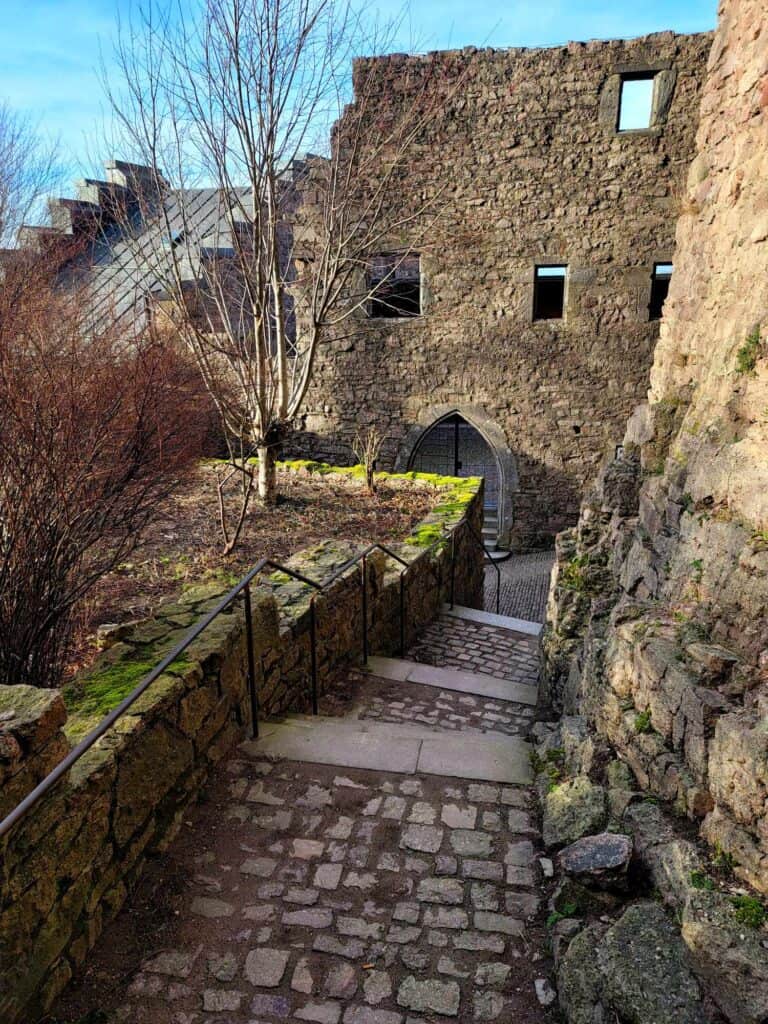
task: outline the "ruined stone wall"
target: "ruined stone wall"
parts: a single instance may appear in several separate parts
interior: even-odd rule
[[[165,850],[181,825],[186,806],[199,794],[212,767],[244,736],[250,713],[246,682],[246,629],[241,605],[219,616],[33,809],[0,842],[0,1021],[4,1024],[30,1024],[46,1014],[58,994],[83,963],[106,923],[119,911],[149,858]],[[125,697],[202,616],[222,600],[221,583],[189,589],[179,600],[162,604],[156,618],[128,631],[101,658],[84,683],[81,704],[65,703],[60,692],[25,686],[0,686],[0,818],[5,816],[109,710],[97,708],[99,696],[122,680],[128,683],[114,703]],[[406,642],[437,615],[450,594],[452,550],[456,601],[474,607],[482,606],[483,556],[470,532],[481,529],[482,484],[474,479],[437,491],[435,509],[403,543],[392,546],[411,567],[405,588]],[[253,591],[253,622],[257,688],[261,715],[311,709],[310,588],[275,573]],[[332,583],[316,603],[319,694],[331,690],[337,670],[362,661],[362,605],[359,567],[353,567]],[[400,641],[400,572],[374,555],[368,561],[369,640],[371,653],[397,653]],[[350,545],[327,542],[294,557],[286,565],[312,579],[327,580],[351,557]],[[436,532],[449,540],[430,551]]]
[[[710,844],[732,863],[737,877],[768,893],[768,341],[768,13],[761,0],[723,0],[702,100],[701,125],[677,231],[676,270],[653,365],[648,405],[637,409],[628,426],[624,459],[607,464],[582,509],[578,528],[561,536],[545,642],[547,682],[555,707],[587,714],[631,766],[639,783],[692,818]]]
[[[505,469],[505,485],[512,489],[513,522],[504,539],[522,547],[544,542],[576,520],[585,482],[593,477],[606,447],[620,442],[627,416],[645,393],[658,323],[648,321],[653,262],[671,259],[682,184],[692,156],[700,92],[711,35],[682,36],[662,33],[630,41],[577,43],[546,50],[474,50],[382,58],[372,68],[380,76],[381,116],[401,110],[428,75],[444,96],[442,107],[415,141],[393,202],[408,210],[425,195],[439,196],[440,215],[432,228],[422,218],[407,239],[389,239],[394,247],[417,238],[422,260],[423,315],[413,320],[359,320],[345,338],[322,347],[308,398],[300,451],[338,461],[350,457],[349,446],[358,427],[374,421],[388,434],[382,464],[407,460],[415,426],[427,427],[445,410],[471,408],[513,454]],[[620,73],[644,69],[661,73],[658,123],[644,131],[616,133]],[[567,262],[569,273],[565,320],[532,322],[534,265]],[[370,62],[358,62],[357,78],[371,73]]]

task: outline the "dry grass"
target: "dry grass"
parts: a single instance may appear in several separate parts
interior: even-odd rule
[[[86,666],[96,654],[95,633],[100,624],[124,622],[149,617],[162,599],[178,594],[185,585],[212,579],[235,582],[260,558],[268,556],[279,560],[326,538],[341,538],[361,543],[402,538],[434,506],[434,490],[421,484],[388,480],[381,483],[375,496],[368,493],[363,480],[332,474],[311,476],[285,470],[279,473],[280,500],[275,508],[266,509],[253,505],[238,549],[226,557],[221,554],[222,543],[217,520],[214,474],[211,469],[203,465],[184,487],[165,501],[129,560],[97,584],[80,610],[74,647],[69,658],[69,675]]]

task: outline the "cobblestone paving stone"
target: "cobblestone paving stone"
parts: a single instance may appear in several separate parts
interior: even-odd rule
[[[554,563],[554,554],[551,550],[514,556],[498,565],[501,574],[499,614],[534,622],[544,622],[551,570]],[[492,566],[485,566],[485,608],[489,611],[495,611],[497,575]]]
[[[537,684],[539,667],[537,638],[445,615],[423,630],[419,639],[406,654],[407,659],[440,667],[447,667],[490,675],[532,685]]]

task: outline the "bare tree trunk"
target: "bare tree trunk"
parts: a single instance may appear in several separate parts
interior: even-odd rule
[[[274,446],[265,445],[258,447],[258,493],[261,504],[265,506],[273,506],[276,502],[277,483],[276,478],[276,462]]]

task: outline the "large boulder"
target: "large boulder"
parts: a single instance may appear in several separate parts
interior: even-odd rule
[[[702,884],[707,868],[694,842],[676,837],[670,822],[657,805],[646,803],[632,804],[625,817],[634,834],[636,855],[647,870],[653,885],[668,905],[680,916],[682,937],[694,969],[713,1000],[733,1024],[764,1024],[768,1019],[768,933],[764,928],[752,929],[740,923],[729,895]]]
[[[731,899],[724,893],[691,889],[682,912],[682,936],[689,950],[694,967],[719,1007],[733,1024],[764,1024],[768,1019],[768,929],[747,927],[739,922]]]
[[[543,813],[543,842],[547,848],[554,848],[572,843],[586,835],[600,831],[604,827],[606,816],[606,802],[604,788],[593,784],[586,776],[578,776],[555,787],[545,795]]]
[[[569,1024],[612,1024],[615,1020],[627,1024],[705,1024],[702,996],[698,983],[686,962],[686,949],[678,931],[657,903],[643,902],[631,906],[617,922],[606,930],[600,925],[591,925],[574,938],[560,964],[558,982],[561,1005]]]
[[[573,939],[561,961],[558,973],[558,995],[561,1008],[569,1024],[607,1024],[605,1010],[602,1002],[603,978],[598,958],[598,948],[605,929],[599,925],[589,925]]]
[[[678,931],[659,904],[650,902],[632,905],[607,932],[597,952],[602,974],[604,1002],[629,1024],[705,1024],[700,987],[686,961],[686,949]]]

